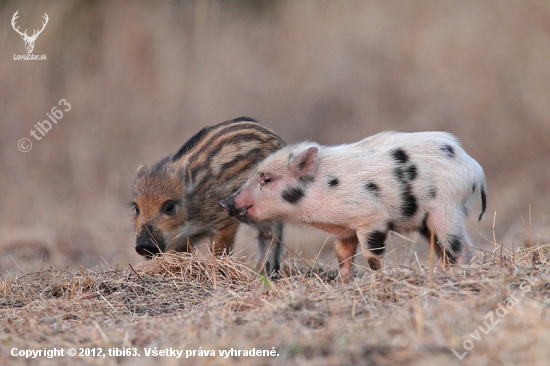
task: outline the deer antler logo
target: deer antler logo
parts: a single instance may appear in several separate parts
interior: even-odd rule
[[[16,28],[16,20],[19,16],[17,10],[16,13],[13,15],[11,23],[13,28],[16,32],[20,34],[25,43],[25,46],[27,53],[31,54],[34,48],[35,42],[38,36],[44,29],[47,24],[49,19],[46,12],[44,16],[45,21],[43,23],[42,29],[38,31],[39,30],[34,30],[33,35],[29,37],[26,33],[26,28],[24,32],[19,31],[19,27]]]

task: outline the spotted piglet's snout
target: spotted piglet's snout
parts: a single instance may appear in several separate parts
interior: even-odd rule
[[[237,210],[235,208],[235,203],[233,197],[229,197],[229,198],[221,200],[219,202],[223,209],[231,216],[235,216]]]
[[[226,199],[219,201],[219,202],[222,207],[229,215],[238,219],[243,222],[248,222],[247,213],[248,209],[253,206],[248,206],[238,207],[235,202],[235,196],[233,195]]]

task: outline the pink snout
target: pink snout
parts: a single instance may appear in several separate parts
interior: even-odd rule
[[[248,215],[248,209],[254,205],[245,205],[241,207],[235,203],[235,196],[233,195],[228,198],[220,201],[219,202],[223,209],[231,216],[236,218],[241,221],[246,223],[250,222]]]

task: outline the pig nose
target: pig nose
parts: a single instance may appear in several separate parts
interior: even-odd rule
[[[141,255],[146,257],[151,258],[155,255],[160,254],[159,246],[155,244],[150,238],[145,238],[147,239],[139,240],[135,248],[136,252]]]
[[[247,213],[248,209],[253,206],[245,206],[241,208],[240,209],[236,207],[234,200],[231,196],[230,198],[222,200],[219,202],[220,204],[229,215],[233,217],[237,217],[240,220],[247,220]]]
[[[235,204],[233,199],[231,198],[227,198],[229,199],[224,199],[220,201],[219,202],[222,207],[230,216],[234,216],[236,215],[238,210],[235,209]]]

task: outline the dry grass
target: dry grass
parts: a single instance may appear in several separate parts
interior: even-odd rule
[[[1,364],[28,364],[24,358],[13,358],[9,353],[12,348],[25,349],[98,347],[106,351],[111,347],[136,347],[141,357],[85,357],[40,359],[40,363],[49,364],[174,364],[176,360],[170,357],[159,358],[145,357],[143,348],[153,347],[189,350],[258,349],[276,349],[279,357],[192,357],[187,360],[192,364],[312,364],[457,364],[458,360],[452,352],[464,353],[463,342],[468,339],[475,345],[464,361],[476,364],[543,364],[550,356],[550,315],[546,309],[550,304],[550,245],[541,243],[535,247],[498,250],[473,264],[429,271],[429,262],[415,267],[389,266],[380,272],[358,271],[356,280],[347,285],[325,279],[309,270],[309,266],[294,258],[287,259],[283,279],[268,281],[235,257],[214,258],[200,253],[168,254],[154,260],[123,268],[98,268],[73,272],[51,270],[3,280],[0,302],[0,320]],[[477,328],[490,320],[486,315],[513,294],[520,300],[487,335],[479,331],[480,341],[472,339]]]
[[[548,239],[550,195],[548,160],[550,153],[550,72],[549,1],[536,0],[392,1],[382,0],[360,1],[208,1],[196,0],[159,2],[67,0],[59,2],[40,0],[32,2],[4,1],[0,14],[6,26],[0,37],[4,57],[0,57],[0,108],[3,117],[0,126],[0,273],[20,270],[24,273],[40,270],[41,266],[93,268],[104,260],[124,264],[137,262],[131,211],[126,204],[132,200],[132,185],[138,165],[150,164],[175,151],[200,128],[243,115],[254,117],[292,143],[307,139],[326,144],[349,143],[384,130],[414,131],[445,130],[457,135],[467,152],[485,168],[488,186],[488,213],[498,211],[496,236],[507,243],[516,242],[525,234],[520,216],[526,217],[529,203],[533,211],[533,239]],[[29,30],[40,24],[45,11],[50,22],[36,42],[35,53],[48,55],[48,62],[15,62],[12,55],[25,52],[22,39],[9,25],[14,12],[21,14],[18,24]],[[25,154],[16,147],[20,138],[31,138],[30,131],[64,97],[73,107],[54,128]],[[301,230],[295,235],[288,229],[284,242],[298,251],[311,246],[313,258],[324,236],[306,238]],[[475,228],[488,235],[491,229],[491,214]],[[254,241],[244,234],[237,243],[244,247]]]
[[[41,0],[31,2],[5,1],[0,12],[6,28],[1,34],[0,89],[0,274],[3,278],[0,305],[0,364],[36,364],[9,356],[10,348],[91,347],[171,347],[179,349],[277,348],[280,357],[264,359],[192,358],[189,363],[214,364],[246,363],[335,364],[430,364],[459,363],[450,349],[462,350],[462,343],[485,321],[484,316],[530,275],[537,279],[531,290],[491,332],[483,336],[462,362],[481,364],[544,364],[549,357],[548,282],[545,266],[548,260],[550,191],[548,161],[550,154],[550,71],[549,2],[540,0],[388,1],[183,1],[159,2],[67,0],[60,2]],[[535,249],[505,249],[494,257],[490,253],[473,265],[430,272],[424,247],[404,244],[391,235],[385,272],[358,271],[357,281],[345,286],[322,276],[305,277],[308,267],[293,255],[288,259],[285,277],[268,285],[237,258],[219,258],[214,266],[210,255],[170,256],[129,267],[139,261],[128,203],[137,166],[151,163],[173,152],[202,127],[243,115],[257,118],[290,143],[308,139],[331,145],[349,142],[385,130],[446,130],[458,135],[465,148],[485,168],[489,190],[489,212],[498,212],[495,225],[490,214],[470,230],[475,247],[491,247],[483,237],[499,243],[542,243]],[[17,10],[21,26],[32,30],[46,12],[51,20],[36,43],[35,54],[47,54],[48,62],[14,62],[12,54],[24,53],[22,38],[10,28],[9,21]],[[53,129],[27,153],[20,152],[16,144],[64,97],[73,107]],[[288,226],[284,243],[304,258],[314,258],[326,235]],[[177,364],[173,358],[53,359],[49,364]],[[250,257],[256,245],[251,229],[242,230],[235,250]],[[330,239],[318,258],[324,259],[334,253]],[[43,271],[70,266],[77,271]]]

